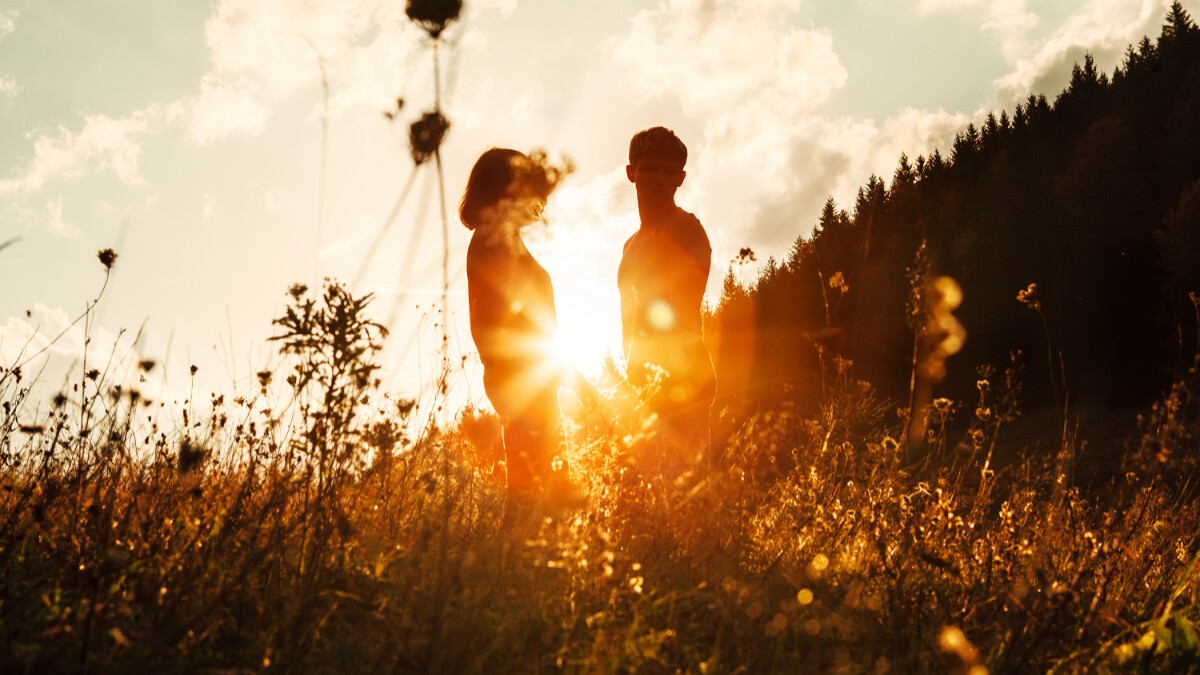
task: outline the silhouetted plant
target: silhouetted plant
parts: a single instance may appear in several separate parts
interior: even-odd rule
[[[373,360],[388,332],[384,326],[367,318],[364,311],[372,298],[371,294],[356,298],[339,282],[327,279],[320,300],[308,296],[308,288],[300,283],[288,290],[291,300],[283,315],[272,322],[284,332],[268,339],[281,342],[280,353],[294,357],[293,373],[286,378],[300,403],[305,427],[301,436],[293,441],[293,448],[314,462],[313,468],[321,493],[336,485],[347,472],[363,468],[363,448],[356,440],[355,416],[367,400],[368,391],[375,386],[374,375],[380,366]]]

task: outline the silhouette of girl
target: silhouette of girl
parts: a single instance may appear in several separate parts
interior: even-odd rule
[[[571,388],[585,403],[595,401],[595,388],[574,370],[562,367],[553,356],[552,345],[557,325],[553,288],[547,271],[531,256],[521,237],[521,229],[539,220],[547,199],[559,177],[558,172],[516,150],[496,148],[484,152],[472,168],[460,207],[460,219],[473,233],[466,257],[471,333],[484,368],[483,378],[486,395],[501,419],[510,496],[536,496],[548,486],[552,476],[552,462],[559,449],[562,435],[558,397],[559,386]]]

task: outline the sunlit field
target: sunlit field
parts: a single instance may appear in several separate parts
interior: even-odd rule
[[[97,315],[123,252],[104,247],[93,262],[99,288],[78,289],[80,310],[57,336],[7,331],[0,364],[0,673],[956,673],[1200,673],[1200,131],[1200,27],[1174,2],[1156,39],[1132,45],[1110,79],[1087,53],[1053,103],[1040,93],[959,132],[951,149],[899,160],[890,182],[872,175],[848,211],[829,198],[814,225],[806,220],[785,258],[759,261],[747,246],[728,264],[719,299],[686,316],[656,298],[643,314],[664,334],[696,330],[690,346],[712,359],[717,381],[707,438],[701,424],[673,436],[652,412],[662,369],[644,387],[623,362],[616,278],[607,293],[576,272],[610,233],[530,242],[563,296],[587,290],[598,300],[558,310],[549,291],[540,324],[461,348],[450,339],[451,246],[444,217],[441,299],[416,328],[422,387],[414,400],[389,389],[381,356],[399,331],[376,296],[335,278],[280,288],[264,368],[232,395],[204,391],[196,364],[167,364],[120,349]],[[455,390],[484,364],[482,344],[543,379],[519,392],[543,405],[545,427],[508,446],[513,458],[563,431],[557,454],[519,491],[506,463],[501,421],[483,397]],[[545,152],[495,149],[512,174],[475,214],[521,211],[490,223],[511,246],[539,219],[568,168],[547,170]],[[414,167],[442,167],[439,145],[450,126],[436,102],[410,129]],[[448,3],[409,3],[408,11],[437,49]],[[78,341],[80,359],[50,377],[47,362],[63,341]],[[712,391],[712,376],[665,390],[673,400]],[[678,187],[684,170],[658,157],[653,181]],[[492,308],[516,314],[523,308],[499,292]],[[596,386],[565,393],[578,369]],[[519,168],[541,191],[514,192]],[[0,265],[16,253],[17,237],[0,242]],[[588,212],[566,198],[556,216]],[[548,382],[563,382],[558,412]]]
[[[888,672],[1185,672],[1197,663],[1198,580],[1195,368],[1106,449],[1045,424],[1036,443],[1022,424],[1019,368],[980,370],[975,401],[934,400],[920,413],[930,422],[920,457],[907,453],[890,404],[830,365],[828,395],[812,415],[782,404],[733,423],[711,462],[677,461],[666,474],[655,461],[658,439],[641,428],[635,408],[609,396],[601,414],[573,422],[565,455],[587,501],[580,506],[546,505],[506,519],[494,417],[465,410],[451,426],[434,427],[411,404],[375,390],[372,359],[383,336],[370,320],[370,304],[334,284],[321,290],[293,288],[289,311],[275,322],[287,366],[260,374],[256,392],[165,405],[105,380],[106,363],[79,374],[47,413],[24,401],[29,375],[14,368],[2,372],[4,482],[0,500],[0,618],[6,672]],[[362,348],[335,353],[333,343]]]

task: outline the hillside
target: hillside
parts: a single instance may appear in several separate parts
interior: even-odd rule
[[[1200,282],[1200,142],[1200,30],[1178,3],[1167,16],[1160,37],[1129,47],[1123,64],[1110,77],[1098,71],[1090,55],[1075,67],[1070,84],[1051,101],[1040,95],[960,132],[951,148],[913,159],[902,155],[890,182],[872,176],[848,212],[830,199],[810,235],[804,226],[786,260],[772,261],[744,288],[731,270],[708,325],[726,400],[775,400],[782,394],[809,406],[819,398],[821,374],[837,357],[852,362],[851,373],[897,401],[907,398],[913,346],[909,270],[923,241],[927,244],[924,278],[948,275],[962,287],[963,303],[955,313],[968,336],[940,390],[955,400],[971,395],[978,365],[1004,366],[1018,349],[1028,373],[1027,397],[1038,408],[1092,400],[1111,407],[1146,403],[1166,389],[1197,343],[1195,308],[1189,296]],[[1016,296],[1035,283],[1042,318]]]

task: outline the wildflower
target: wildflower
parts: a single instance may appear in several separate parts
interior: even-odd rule
[[[416,24],[427,32],[434,41],[438,39],[442,31],[452,22],[458,18],[462,8],[462,0],[408,0],[406,10],[407,16]]]
[[[155,366],[157,362],[152,359],[142,359],[138,364],[140,370],[147,373],[151,371]]]
[[[196,469],[202,464],[208,454],[207,449],[185,438],[181,443],[179,451],[177,469],[182,474],[187,474]]]
[[[435,110],[427,112],[416,122],[411,125],[410,132],[411,156],[416,165],[421,165],[437,152],[450,125],[449,121],[439,111]]]
[[[97,255],[99,260],[106,270],[111,270],[112,267],[118,255],[112,248],[106,248],[99,251]]]
[[[933,409],[937,412],[943,414],[949,412],[952,402],[948,399],[943,397],[939,397],[932,402]]]
[[[272,375],[271,371],[265,369],[258,372],[257,375],[261,388],[265,390],[271,381]]]
[[[1040,302],[1037,296],[1037,283],[1030,283],[1027,288],[1018,292],[1017,296],[1017,300],[1029,308],[1036,311],[1040,311]]]
[[[848,292],[849,287],[844,278],[843,273],[839,270],[830,277],[828,284],[830,288],[839,290],[843,293]]]

